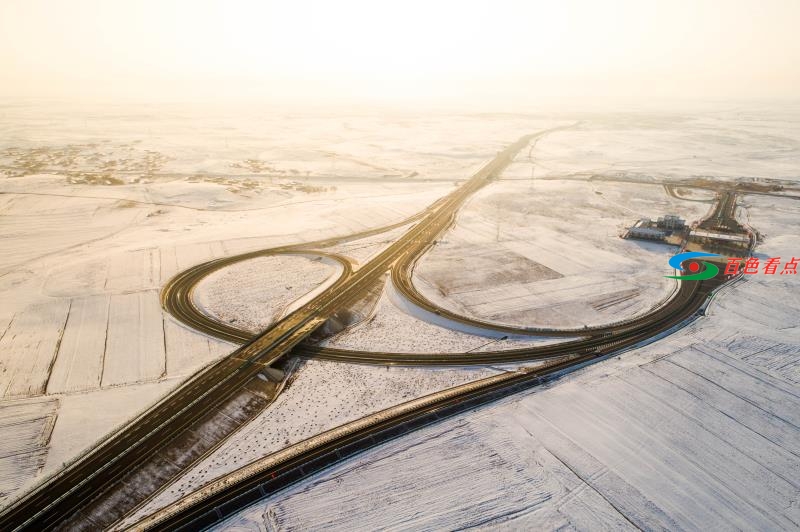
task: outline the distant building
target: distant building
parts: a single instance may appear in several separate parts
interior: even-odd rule
[[[750,237],[746,234],[730,234],[712,231],[702,230],[691,230],[691,236],[698,239],[703,239],[723,241],[740,244],[744,246],[748,246],[750,242]]]
[[[627,235],[627,238],[633,238],[649,240],[660,241],[664,240],[666,236],[666,231],[647,227],[641,227],[637,226],[629,228]]]
[[[657,223],[657,227],[663,229],[671,231],[679,230],[683,230],[686,225],[685,220],[675,215],[667,215],[658,218]]]

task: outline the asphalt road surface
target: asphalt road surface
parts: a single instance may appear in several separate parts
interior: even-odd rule
[[[329,288],[220,361],[202,370],[124,428],[102,441],[92,450],[18,500],[0,514],[0,530],[45,530],[54,528],[66,520],[79,521],[81,507],[111,488],[129,471],[145,461],[150,455],[168,444],[208,411],[217,407],[237,391],[266,365],[271,365],[309,335],[330,316],[354,303],[396,262],[406,256],[417,256],[448,227],[456,211],[467,198],[501,172],[513,159],[517,152],[544,132],[525,136],[501,152],[460,187],[427,208],[407,232],[357,271],[348,270]]]
[[[494,352],[430,355],[402,353],[366,353],[298,345],[331,316],[358,301],[388,270],[399,271],[403,280],[409,280],[411,266],[452,223],[456,212],[467,198],[499,175],[521,149],[550,130],[523,137],[500,153],[464,184],[413,218],[394,225],[416,222],[405,234],[356,271],[343,259],[343,273],[331,287],[254,338],[199,314],[191,303],[191,292],[199,280],[220,267],[265,254],[299,250],[295,245],[212,261],[181,273],[162,291],[162,304],[178,318],[203,331],[230,340],[245,341],[244,345],[220,361],[200,371],[142,415],[63,470],[0,513],[0,530],[48,530],[71,518],[73,522],[87,502],[113,488],[126,473],[172,441],[200,417],[232,396],[251,378],[292,350],[296,353],[352,362],[391,364],[481,364],[559,358],[549,370],[519,376],[519,382],[496,383],[446,397],[449,410],[489,399],[521,385],[540,382],[543,378],[638,343],[660,334],[696,314],[722,279],[683,283],[671,301],[646,316],[611,327],[592,329],[586,337],[549,346]],[[219,502],[238,497],[246,486],[258,485],[259,493],[265,494],[264,479],[250,478],[230,485],[232,491],[221,499],[205,498],[172,516],[178,520],[169,525],[195,527],[199,515],[220,517]],[[364,448],[365,436],[375,445],[375,435],[400,426],[407,428],[431,415],[429,406],[405,413],[401,419],[388,418],[380,430],[368,427],[347,436]],[[318,457],[328,455],[332,448],[309,449],[304,468],[299,461],[284,465],[271,481],[282,478],[275,489],[316,469],[308,464],[320,464]],[[729,203],[715,211],[724,217],[733,211]],[[360,238],[386,229],[365,232]],[[345,455],[336,451],[336,460]]]

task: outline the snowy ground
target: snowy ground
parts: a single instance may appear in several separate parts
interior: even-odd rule
[[[397,529],[488,527],[513,530],[569,528],[589,530],[613,528],[734,529],[784,530],[796,528],[800,518],[798,474],[800,470],[800,386],[761,366],[752,364],[705,337],[720,333],[711,318],[671,339],[623,356],[621,361],[601,364],[544,390],[450,420],[365,454],[246,511],[220,528],[256,529],[272,521],[280,528],[322,529],[327,527],[365,530],[390,524]],[[797,365],[800,341],[795,335],[793,361]],[[761,343],[743,342],[749,352],[758,351]],[[724,299],[736,303],[737,294],[734,290]],[[753,311],[768,312],[761,304]]]
[[[573,122],[573,117],[537,115],[292,114],[262,109],[62,108],[0,105],[0,409],[5,435],[0,492],[13,497],[33,481],[59,468],[99,438],[160,398],[188,375],[234,348],[185,328],[161,311],[157,292],[170,277],[193,264],[242,252],[344,235],[402,221],[446,193],[507,144],[530,132]],[[469,311],[503,320],[515,320],[526,307],[525,320],[544,317],[529,310],[542,299],[533,286],[572,283],[590,304],[568,289],[548,291],[549,304],[570,300],[557,317],[583,323],[588,318],[604,319],[629,304],[628,314],[645,309],[644,279],[620,280],[617,269],[651,261],[659,281],[670,250],[640,244],[633,254],[618,241],[616,228],[639,215],[656,216],[672,206],[699,214],[708,204],[666,198],[658,187],[536,180],[534,195],[523,194],[532,171],[538,177],[638,177],[651,171],[658,178],[690,176],[694,157],[704,161],[697,173],[731,178],[740,175],[797,177],[798,123],[785,113],[758,120],[742,112],[689,117],[589,117],[577,128],[545,138],[537,144],[535,170],[523,154],[509,170],[505,181],[483,191],[473,203],[483,208],[465,212],[451,238],[457,244],[486,244],[488,251],[468,251],[489,270],[497,265],[497,252],[516,258],[498,279],[486,279],[498,304],[493,308],[484,294],[462,290],[464,297],[475,297]],[[419,393],[481,376],[486,370],[411,370],[316,366],[308,364],[294,382],[304,398],[317,400],[317,423],[299,416],[300,395],[280,414],[300,421],[277,428],[251,449],[254,456],[348,418]],[[484,338],[471,338],[405,318],[389,306],[383,310],[411,329],[424,327],[439,347],[483,349]],[[336,248],[361,263],[388,242],[386,234]],[[731,342],[730,353],[769,368],[773,360],[747,351],[761,337],[763,327],[755,327],[741,346]],[[527,279],[523,298],[514,302],[517,274],[529,269],[540,275],[558,272],[548,280]],[[335,396],[343,383],[358,382],[331,414],[325,414],[329,388]],[[788,361],[770,369],[792,377],[793,343],[789,340],[779,348]],[[363,331],[382,322],[379,313],[374,323],[354,328],[349,341],[370,345]],[[576,219],[589,224],[552,225],[569,213],[566,200],[575,201]],[[500,247],[493,248],[499,200],[510,205],[500,224]],[[520,228],[529,223],[548,228],[540,242]],[[767,229],[766,246],[791,238]],[[790,310],[771,309],[792,332]],[[595,261],[603,266],[602,279],[586,274]],[[375,380],[387,391],[378,395],[366,383]],[[566,262],[584,268],[584,272],[563,271]],[[558,250],[567,246],[575,252],[565,259]],[[664,295],[669,287],[658,286],[651,295]],[[525,214],[525,206],[537,201],[536,210]],[[429,349],[419,341],[408,349]],[[741,288],[758,292],[752,281]],[[775,291],[785,301],[786,286]],[[774,319],[765,309],[762,320]]]
[[[217,182],[233,188],[249,189],[242,177],[257,182],[305,182],[306,178],[331,180],[330,187],[349,179],[390,180],[462,179],[499,150],[523,135],[570,121],[549,115],[403,113],[384,110],[345,113],[318,111],[301,112],[263,108],[215,108],[211,106],[172,105],[168,108],[139,106],[134,108],[106,107],[2,105],[4,138],[0,142],[0,167],[10,176],[51,171],[68,178],[70,173],[88,173],[115,178],[125,182],[152,180],[151,174],[171,176],[184,175]]]
[[[308,255],[277,255],[257,258],[238,263],[213,273],[199,283],[193,294],[196,302],[203,311],[219,320],[256,333],[264,330],[282,315],[291,303],[318,288],[323,288],[336,280],[343,270],[340,264],[328,258]]]
[[[627,183],[539,180],[510,180],[493,183],[475,195],[458,216],[456,225],[417,265],[414,284],[430,301],[458,313],[492,321],[525,326],[550,326],[558,328],[578,328],[612,323],[646,313],[669,297],[676,288],[676,281],[663,277],[672,271],[666,262],[678,249],[665,244],[623,239],[619,236],[639,218],[676,214],[691,222],[705,216],[710,205],[673,198],[661,186]],[[530,162],[518,161],[511,168],[530,166]]]
[[[303,363],[289,387],[262,413],[239,432],[126,521],[131,523],[215,478],[286,446],[347,422],[422,395],[495,374],[498,370],[484,367],[466,368],[437,368],[377,367],[312,360]]]
[[[476,527],[498,529],[551,529],[790,530],[800,526],[800,299],[796,295],[800,277],[756,275],[721,290],[710,305],[707,315],[667,338],[572,374],[548,386],[443,422],[363,454],[240,513],[217,529],[260,530],[264,528],[428,529]],[[800,201],[751,195],[745,199],[744,217],[767,234],[759,256],[800,256]]]
[[[535,394],[450,420],[389,444],[323,474],[247,511],[219,528],[259,529],[266,517],[282,528],[369,530],[389,524],[396,529],[488,527],[511,530],[567,528],[585,530],[638,527],[642,529],[784,530],[797,528],[798,518],[798,405],[797,388],[748,368],[736,367],[730,357],[713,350],[690,347],[656,361],[639,353],[638,365],[627,367],[608,365]]]
[[[477,352],[491,350],[511,349],[556,342],[566,340],[561,338],[539,337],[535,338],[511,337],[507,334],[480,330],[473,330],[460,324],[454,323],[449,327],[426,321],[423,312],[417,310],[409,303],[389,284],[384,291],[372,315],[362,322],[321,343],[321,346],[354,350],[419,353]]]
[[[539,141],[536,147],[537,163],[535,173],[537,177],[590,176],[623,177],[647,177],[667,180],[700,177],[711,177],[718,180],[733,180],[752,177],[797,180],[800,166],[800,107],[788,105],[780,109],[749,107],[719,112],[690,115],[654,115],[594,117],[575,128],[556,132]],[[530,178],[530,170],[520,175]]]
[[[161,312],[158,290],[174,274],[197,263],[242,252],[348,234],[402,221],[452,189],[454,179],[482,163],[490,153],[526,132],[549,126],[554,122],[535,118],[462,119],[483,128],[465,127],[460,135],[442,135],[450,129],[449,119],[398,119],[268,116],[194,114],[70,109],[40,109],[23,106],[4,106],[0,123],[0,228],[0,410],[53,397],[52,434],[35,450],[22,450],[1,467],[20,467],[17,473],[8,470],[0,490],[8,494],[61,466],[98,438],[148,406],[192,372],[230,351],[234,347],[191,331]],[[382,245],[379,238],[353,253],[363,260]],[[417,180],[413,190],[407,186],[408,178]],[[103,404],[102,413],[87,404]]]
[[[194,264],[230,254],[346,234],[402,221],[452,187],[436,184],[412,194],[401,184],[366,185],[345,183],[332,193],[296,193],[297,202],[280,206],[267,199],[265,208],[249,197],[238,197],[224,209],[177,206],[181,203],[210,205],[222,186],[170,183],[118,185],[109,198],[97,193],[99,185],[66,185],[56,176],[32,176],[0,180],[0,210],[4,234],[0,270],[0,409],[6,401],[49,396],[62,398],[87,394],[108,407],[107,416],[99,416],[87,438],[85,424],[64,425],[81,416],[70,414],[74,401],[61,401],[49,448],[59,459],[46,462],[43,474],[59,467],[105,433],[148,406],[192,372],[232,350],[233,346],[190,330],[161,311],[158,290],[173,275]],[[127,400],[113,401],[114,389],[126,386],[133,392]],[[156,394],[134,392],[153,389],[149,383],[158,384]],[[281,211],[281,224],[274,224],[276,211]],[[349,216],[356,208],[367,217]]]
[[[47,459],[47,446],[50,440],[58,406],[58,400],[54,398],[41,398],[36,401],[10,401],[0,405],[0,428],[4,435],[14,433],[14,438],[4,437],[0,441],[0,505],[4,502],[9,495],[30,481],[44,465]]]

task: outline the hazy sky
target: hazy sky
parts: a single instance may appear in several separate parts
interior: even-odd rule
[[[434,1],[357,1],[257,0],[0,0],[0,97],[27,97],[196,101],[210,99],[316,102],[463,102],[489,106],[565,100],[618,101],[676,98],[700,99],[791,98],[800,95],[800,0],[670,0]]]

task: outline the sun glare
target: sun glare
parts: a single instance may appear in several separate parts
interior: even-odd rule
[[[800,14],[800,4],[781,0],[735,4],[717,0],[667,2],[624,0],[610,2],[568,1],[431,2],[301,1],[296,2],[148,0],[128,3],[87,0],[68,2],[33,1],[4,3],[0,8],[0,59],[6,79],[0,94],[96,97],[103,94],[190,98],[194,95],[270,98],[295,97],[368,99],[431,98],[449,101],[481,96],[500,101],[571,95],[588,99],[643,96],[790,96],[798,92],[800,51],[792,23]]]

